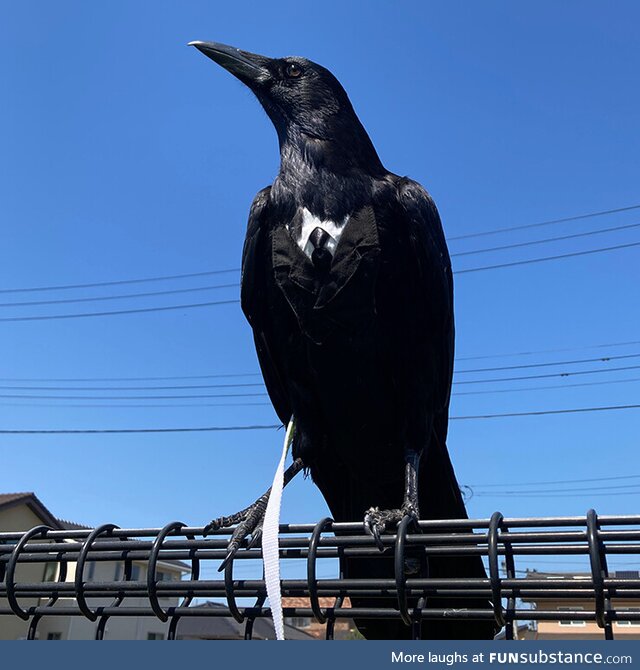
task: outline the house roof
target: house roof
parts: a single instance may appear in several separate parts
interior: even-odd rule
[[[27,505],[32,512],[41,519],[43,523],[55,529],[64,529],[62,522],[54,516],[42,502],[38,498],[33,492],[21,492],[17,493],[0,493],[0,509],[4,509],[23,504]]]
[[[62,519],[57,519],[61,526],[65,530],[90,530],[94,527]]]
[[[178,624],[176,636],[206,639],[244,639],[245,623],[240,624],[230,616],[213,616],[200,616],[182,617]],[[275,639],[275,634],[272,619],[260,617],[254,620],[253,633],[253,639]],[[285,638],[291,640],[313,640],[317,638],[295,627],[285,624],[284,629]],[[209,601],[205,603],[194,607],[194,609],[202,609],[207,608],[212,610],[226,608],[224,604]]]
[[[283,597],[282,600],[283,607],[310,608],[311,606],[310,599],[307,597]],[[335,606],[336,599],[333,597],[320,597],[318,601],[321,608],[331,608]],[[351,608],[350,598],[345,598],[345,599],[342,605],[343,608]]]

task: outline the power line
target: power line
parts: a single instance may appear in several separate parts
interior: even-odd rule
[[[204,286],[191,288],[178,289],[150,292],[146,292],[118,295],[96,296],[81,298],[75,298],[48,300],[28,301],[18,302],[0,303],[0,307],[11,307],[38,306],[60,304],[80,303],[124,299],[134,299],[144,297],[150,297],[180,294],[230,288],[236,288],[240,285],[236,282],[234,283]]]
[[[225,269],[187,273],[95,282],[90,282],[0,289],[1,294],[66,290],[101,287],[186,279],[239,272],[241,268],[229,268]],[[450,241],[497,234],[516,230],[520,230],[589,218],[638,209],[640,205],[599,211],[576,216],[554,219],[525,225],[501,228],[469,234],[449,237]],[[519,247],[574,238],[615,231],[636,227],[640,224],[627,224],[619,226],[552,238],[466,252],[460,252],[452,255],[458,256]],[[579,252],[575,255],[600,251],[607,251],[625,247],[619,246]],[[462,273],[490,269],[483,267],[458,271]],[[519,263],[540,262],[551,258],[527,260]],[[205,290],[203,287],[193,289],[184,289],[183,291]],[[115,299],[121,296],[95,298],[96,299]],[[157,296],[166,292],[156,292]],[[563,255],[557,258],[564,258],[569,256]]]
[[[466,256],[513,249],[560,241],[585,237],[605,233],[618,231],[640,227],[640,223],[629,224],[590,231],[542,239],[492,247],[453,253],[449,256],[454,257]]]
[[[605,343],[576,347],[571,347],[547,349],[508,353],[479,355],[460,357],[456,357],[456,361],[479,360],[484,359],[503,358],[525,356],[535,355],[543,353],[560,353],[603,348],[628,346],[640,344],[640,340],[624,341],[626,342]]]
[[[494,487],[515,486],[553,485],[558,484],[565,484],[621,480],[632,479],[640,479],[640,474],[628,475],[602,477],[556,480],[548,480],[528,482],[512,482],[500,483],[478,484],[467,484],[471,487],[484,488]]]
[[[11,399],[56,399],[79,400],[138,400],[147,399],[151,400],[168,399],[191,399],[214,398],[267,396],[267,393],[222,393],[220,394],[192,394],[170,395],[98,396],[74,395],[70,396],[54,395],[48,395],[0,394],[0,398]],[[640,365],[624,366],[594,370],[586,370],[571,372],[564,372],[545,374],[461,381],[454,382],[454,385],[482,384],[489,383],[559,377],[564,377],[577,375],[607,373],[617,371],[636,369],[640,369]],[[165,388],[186,389],[199,387],[182,386],[167,387]],[[202,385],[201,388],[217,387],[219,385]],[[262,386],[262,384],[251,384],[248,386]],[[152,387],[161,389],[163,387]],[[62,390],[71,390],[67,388]]]
[[[582,251],[574,252],[551,256],[491,265],[484,266],[453,271],[454,275],[511,267],[569,258],[623,249],[640,246],[640,241],[631,243]]]
[[[491,383],[497,383],[507,381],[520,381],[536,379],[542,379],[575,376],[590,374],[597,374],[640,369],[640,365],[634,365],[630,366],[622,366],[607,368],[602,368],[594,370],[585,370],[566,372],[550,373],[538,375],[526,375],[476,380],[469,380],[453,382],[454,385],[465,385]]]
[[[196,432],[240,431],[263,430],[281,428],[281,424],[270,424],[268,425],[215,426],[196,427],[158,428],[134,428],[112,429],[44,429],[14,430],[0,429],[0,434],[7,434],[11,435],[20,434],[102,434],[147,433],[173,433]]]
[[[0,381],[5,382],[96,382],[155,381],[186,380],[222,378],[249,377],[261,377],[260,373],[219,373],[199,375],[147,376],[129,377],[79,377],[51,378],[1,377]],[[569,348],[544,349],[519,352],[458,357],[455,361],[480,360],[484,359],[503,358],[534,355],[548,353],[561,353],[593,349],[636,345],[640,344],[640,340],[623,342],[605,343]]]
[[[130,309],[124,310],[100,312],[35,316],[1,317],[0,322],[32,321],[62,319],[69,319],[89,317],[95,317],[155,312],[185,309],[189,309],[240,303],[238,299],[230,300],[216,301],[192,304],[175,305],[158,307]]]
[[[581,408],[574,408],[551,410],[547,410],[520,412],[515,412],[495,414],[460,416],[450,417],[450,420],[464,420],[487,419],[501,418],[520,417],[567,414],[622,410],[635,409],[640,409],[640,404],[627,404],[629,405],[608,406]]]
[[[224,284],[158,291],[132,293],[128,294],[47,300],[42,300],[0,303],[0,307],[16,307],[79,303],[142,298],[181,294],[239,287],[238,282]],[[630,224],[574,234],[494,247],[450,254],[453,257],[465,256],[510,249],[576,238],[640,227],[640,223]],[[37,291],[85,287],[144,282],[149,281],[160,281],[162,277],[149,278],[151,279],[123,280],[116,282],[107,282],[99,284],[70,285],[54,287],[41,287],[30,289],[14,289],[0,290],[0,294],[12,291]],[[187,275],[173,275],[165,278],[172,279],[184,277]],[[222,273],[236,271],[234,270],[216,271]],[[210,273],[195,273],[197,276]]]
[[[72,391],[101,391],[122,390],[126,391],[143,390],[188,390],[218,388],[231,388],[264,387],[262,382],[254,383],[220,384],[157,386],[143,386],[75,387],[67,386],[63,387],[43,386],[0,386],[0,390],[17,390]],[[597,386],[607,384],[614,384],[640,381],[640,378],[608,380],[593,382],[528,387],[520,388],[497,389],[451,393],[455,396],[466,395],[484,395],[488,394],[560,389],[590,386]],[[486,380],[475,380],[475,383],[484,383]],[[64,396],[49,396],[53,398],[64,398]],[[130,396],[134,399],[140,398],[142,396]],[[94,396],[86,396],[87,399],[94,399]],[[24,397],[39,397],[37,396],[20,396]],[[191,396],[175,396],[187,398]],[[162,396],[148,396],[156,398]]]
[[[232,393],[210,394],[172,395],[147,395],[125,396],[82,396],[74,395],[70,396],[54,395],[32,395],[10,394],[0,394],[0,398],[11,399],[49,399],[72,400],[144,400],[142,399],[157,400],[186,399],[215,398],[236,398],[259,397],[265,397],[269,394],[265,393]]]
[[[580,220],[633,210],[640,209],[640,204],[631,206],[594,212],[568,217],[554,219],[523,225],[501,228],[456,236],[448,237],[450,241],[456,240],[473,238],[497,234],[517,230],[521,230]]]
[[[227,269],[169,275],[120,280],[114,280],[102,282],[83,283],[73,284],[19,288],[0,289],[0,294],[5,293],[35,292],[99,287],[163,281],[200,277],[239,272],[239,268]]]
[[[110,311],[66,314],[27,316],[0,317],[0,322],[41,321],[45,320],[68,319],[111,316],[157,312],[185,309],[190,309],[239,303],[239,299],[154,307]],[[453,272],[454,275],[523,265],[567,258],[640,246],[640,241],[626,244],[600,248],[545,257],[459,270]],[[6,289],[5,291],[16,291],[19,289]],[[158,280],[161,278],[155,278],[151,280]]]
[[[32,386],[0,386],[3,390],[32,390],[101,391],[122,390],[127,391],[184,389],[217,388],[251,386],[261,386],[261,383],[252,382],[248,383],[153,386],[112,386],[104,387],[96,386],[76,387],[68,386],[62,387],[48,386],[44,387]],[[259,377],[260,373],[250,373],[244,372],[235,374],[229,373],[220,374],[164,377],[128,377],[96,378],[31,379],[19,378],[2,378],[1,381],[48,382],[139,381],[154,381],[188,379],[204,379],[226,377]],[[584,363],[608,362],[614,360],[621,360],[631,358],[640,358],[640,353],[612,356],[600,356],[596,358],[585,358],[552,362],[534,363],[522,365],[509,365],[463,370],[456,370],[456,374],[461,374],[534,368],[553,367],[560,365],[574,365]],[[557,373],[561,376],[569,375],[574,373]],[[606,372],[620,368],[607,368]]]
[[[519,493],[554,494],[558,492],[564,493],[583,492],[606,491],[610,491],[624,489],[639,489],[640,483],[633,484],[613,486],[582,487],[563,489],[530,489],[523,491],[509,490],[501,491],[500,495],[518,495]]]
[[[454,392],[452,396],[480,395],[562,389],[634,382],[640,382],[640,377],[627,379],[607,380],[569,384],[561,384],[518,388],[496,389],[472,391]],[[159,404],[75,404],[64,403],[64,407],[100,407],[104,408],[115,407],[153,408],[172,407],[208,407],[215,406],[219,407],[234,406],[262,406],[271,405],[270,401],[260,403],[245,403],[223,404],[219,403]],[[0,403],[0,406],[11,406],[22,407],[35,406],[58,407],[63,406],[59,403],[53,404],[39,403],[35,404],[21,403]],[[135,400],[143,398],[161,399],[163,396],[116,396],[117,399],[127,399]],[[65,399],[65,396],[54,395],[50,396],[30,396],[22,395],[17,397],[26,399],[33,398]],[[238,394],[230,395],[220,394],[220,397],[249,397],[255,395],[267,396],[264,394]],[[75,399],[92,400],[101,398],[93,396],[74,396]],[[199,396],[171,396],[177,398],[205,398],[210,396],[205,395]],[[147,387],[151,388],[191,388],[189,387]],[[66,387],[60,390],[78,390],[71,387]],[[255,384],[249,386],[262,386],[262,384]],[[95,387],[88,390],[100,390]],[[483,383],[481,379],[476,383]]]
[[[640,377],[635,378],[611,380],[604,380],[593,382],[588,382],[568,384],[561,384],[541,386],[531,386],[518,388],[498,389],[458,392],[453,392],[451,396],[486,395],[500,393],[507,393],[563,389],[581,387],[596,386],[610,384],[615,384],[635,382],[640,382]]]
[[[70,386],[63,387],[59,386],[0,386],[0,390],[22,390],[71,391],[99,391],[122,390],[128,391],[141,390],[188,390],[218,388],[234,388],[261,387],[265,385],[260,382],[253,382],[249,383],[219,384],[183,385],[145,386],[92,386],[94,387],[80,386],[76,387]]]
[[[554,362],[548,362],[529,364],[524,364],[484,368],[468,369],[454,371],[458,374],[489,372],[505,370],[525,369],[563,365],[570,365],[597,362],[607,362],[611,360],[620,360],[640,357],[640,353],[627,354],[592,358],[567,360]]]
[[[91,429],[0,429],[0,434],[10,435],[25,434],[105,434],[128,433],[172,433],[195,432],[258,430],[281,428],[281,424],[270,424],[266,425],[222,426],[188,427],[154,428]],[[600,407],[578,408],[511,413],[468,416],[453,416],[450,420],[463,420],[488,419],[508,417],[536,416],[556,414],[579,413],[634,409],[640,409],[640,404],[627,405]]]
[[[166,404],[113,404],[88,404],[32,403],[0,403],[0,406],[25,407],[47,407],[90,408],[94,407],[109,408],[143,408],[190,407],[217,407],[240,406],[270,406],[271,402],[262,402],[260,403],[198,403],[178,404],[174,403]],[[640,382],[640,377],[627,379],[607,380],[569,384],[562,384],[516,388],[482,390],[474,391],[453,392],[451,396],[486,395],[504,393],[524,392],[546,390],[559,390],[578,387],[583,387],[634,382]],[[257,394],[222,395],[219,397],[249,397],[253,395],[269,395],[265,393]],[[100,397],[88,396],[77,396],[76,399],[91,400],[97,399]],[[175,398],[205,398],[209,396],[175,396]],[[117,399],[128,398],[132,400],[140,399],[140,396],[122,396]],[[51,395],[46,398],[64,400],[64,396]],[[27,396],[18,396],[27,399],[46,396]],[[162,398],[162,396],[142,396],[142,398]],[[68,386],[63,390],[72,390]],[[98,390],[96,387],[89,390]],[[477,381],[482,384],[482,379]],[[261,383],[254,386],[262,386]]]
[[[61,387],[51,386],[0,386],[0,390],[71,390],[75,391],[120,390],[188,390],[214,388],[248,387],[263,386],[262,382],[241,382],[243,383],[219,384],[202,384],[151,386],[80,386],[76,387],[68,386]],[[525,368],[533,368],[572,364],[615,360],[640,357],[640,353],[606,357],[534,364],[497,367],[457,371],[457,374],[507,370]],[[564,375],[570,373],[558,373]]]
[[[107,403],[99,404],[91,403],[87,404],[53,403],[0,403],[0,406],[7,407],[53,407],[75,408],[125,408],[129,409],[150,408],[179,408],[216,407],[220,408],[233,407],[272,407],[271,402],[263,401],[264,402],[216,403],[174,403],[156,404],[152,403],[142,404],[125,404]]]
[[[93,382],[112,381],[116,382],[129,381],[154,381],[204,379],[217,378],[256,377],[262,376],[260,373],[217,373],[217,374],[177,376],[160,376],[138,377],[99,377],[67,378],[0,378],[0,381],[7,382]]]
[[[584,493],[569,494],[560,493],[546,494],[530,494],[522,492],[524,493],[518,493],[518,497],[545,498],[579,497],[584,499],[585,495]],[[603,496],[640,495],[640,490],[638,491],[602,493],[593,493],[589,496]],[[494,493],[476,493],[474,497],[515,497],[510,494]]]

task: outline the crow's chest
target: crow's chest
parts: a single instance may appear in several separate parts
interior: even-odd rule
[[[380,246],[375,214],[373,208],[366,206],[342,223],[322,222],[310,216],[304,216],[288,225],[273,226],[270,235],[270,281],[272,288],[286,303],[301,334],[319,346],[331,338],[341,338],[361,329],[375,317],[376,307],[375,290],[380,258]]]

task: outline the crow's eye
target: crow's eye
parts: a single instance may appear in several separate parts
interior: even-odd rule
[[[285,68],[285,73],[287,77],[291,78],[295,78],[299,77],[302,73],[302,69],[295,63],[288,63]]]

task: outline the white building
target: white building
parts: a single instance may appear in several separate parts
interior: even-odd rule
[[[38,525],[45,524],[55,529],[76,529],[85,527],[58,519],[44,506],[34,493],[16,493],[12,494],[0,494],[0,532],[26,531]],[[156,617],[110,617],[105,628],[104,640],[152,640],[165,639],[169,623],[160,622]],[[69,639],[78,640],[94,639],[99,621],[92,622],[83,616],[50,616],[41,618],[36,630],[38,639],[61,640]],[[15,581],[22,582],[56,581],[58,577],[58,563],[18,564]],[[123,562],[104,562],[87,562],[84,569],[84,581],[117,581],[123,578]],[[0,616],[0,640],[20,639],[25,637],[30,623],[15,616]],[[156,573],[159,580],[181,580],[184,574],[189,572],[189,566],[179,561],[158,561]],[[146,580],[146,562],[133,562],[132,581]],[[127,598],[124,604],[128,607],[149,607],[147,598]],[[92,608],[111,604],[112,598],[87,598],[88,605]],[[18,598],[22,608],[45,603],[47,599]],[[178,605],[179,598],[169,597],[158,600],[164,609]],[[55,607],[76,606],[75,598],[60,598]],[[75,578],[75,563],[69,563],[65,582],[73,582]],[[7,599],[0,598],[0,608],[8,607]]]

